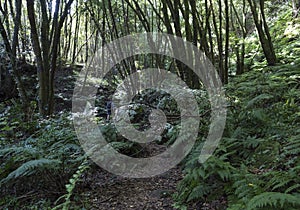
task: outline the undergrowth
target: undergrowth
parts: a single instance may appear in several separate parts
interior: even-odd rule
[[[10,140],[7,139],[6,145],[1,147],[0,152],[1,165],[0,166],[0,190],[1,188],[0,205],[4,208],[20,208],[26,203],[31,207],[37,205],[39,199],[44,201],[41,205],[45,206],[47,202],[53,201],[61,194],[65,193],[65,186],[71,176],[76,172],[76,168],[83,162],[84,158],[83,152],[80,146],[70,120],[67,115],[61,115],[57,119],[37,120],[35,131],[29,136],[20,141],[9,144]],[[37,203],[30,204],[30,200]]]
[[[270,67],[260,64],[256,64],[251,71],[234,78],[226,88],[228,103],[228,116],[224,135],[218,148],[209,160],[202,164],[198,163],[199,152],[202,146],[200,139],[198,143],[198,149],[191,153],[185,164],[185,175],[178,187],[178,193],[174,196],[176,201],[175,208],[185,209],[198,203],[202,208],[205,204],[226,198],[226,206],[219,205],[217,209],[239,210],[246,209],[286,209],[293,210],[300,209],[300,161],[299,157],[300,151],[300,64],[299,57],[300,53],[299,36],[294,34],[294,38],[288,37],[283,32],[279,35],[281,50],[283,54],[279,54],[280,64]],[[293,60],[290,55],[286,57],[287,51],[293,51]]]

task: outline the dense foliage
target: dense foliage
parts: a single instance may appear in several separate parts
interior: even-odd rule
[[[205,204],[224,198],[227,204],[227,209],[299,209],[300,204],[299,199],[300,182],[299,177],[300,170],[299,166],[300,120],[300,62],[299,57],[300,53],[299,35],[286,35],[282,32],[278,37],[277,49],[280,54],[282,64],[273,67],[269,67],[257,61],[252,70],[232,80],[226,88],[228,100],[228,113],[226,130],[222,140],[214,156],[202,165],[199,164],[198,159],[201,143],[195,151],[190,156],[185,164],[185,176],[178,188],[179,192],[175,197],[177,201],[176,207],[184,208],[189,203],[201,202]],[[293,30],[298,30],[298,23],[290,25]],[[225,209],[224,204],[220,203],[218,208]],[[276,30],[282,30],[278,24]]]
[[[174,143],[180,131],[180,112],[174,99],[167,92],[150,89],[145,90],[135,96],[129,106],[130,121],[137,130],[146,130],[150,127],[149,116],[153,107],[163,110],[167,119],[164,131],[158,140],[149,144],[140,144],[130,141],[119,134],[113,122],[106,120],[106,101],[126,76],[149,67],[164,69],[175,73],[187,83],[196,99],[201,117],[197,141],[192,151],[181,163],[184,178],[178,183],[177,192],[173,195],[174,209],[226,209],[231,210],[282,209],[295,210],[300,208],[300,46],[299,1],[229,0],[176,1],[166,0],[147,0],[140,2],[135,0],[93,1],[72,0],[66,1],[2,0],[0,4],[0,194],[0,209],[88,209],[93,208],[86,192],[91,190],[89,174],[96,174],[92,179],[99,179],[96,173],[104,173],[85,154],[76,135],[72,122],[71,99],[77,74],[97,49],[106,43],[132,33],[158,31],[182,37],[191,42],[205,53],[217,70],[224,85],[227,102],[227,119],[225,131],[216,151],[204,164],[199,163],[199,154],[208,133],[210,121],[210,105],[206,90],[192,72],[179,62],[167,56],[141,55],[124,60],[109,72],[99,86],[96,102],[95,118],[107,142],[118,152],[136,158],[153,156]]]

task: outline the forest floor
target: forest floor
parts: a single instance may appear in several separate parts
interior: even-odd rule
[[[176,188],[179,182],[183,177],[183,171],[179,165],[162,174],[150,178],[136,179],[123,177],[112,174],[97,166],[86,174],[85,180],[83,181],[83,185],[78,187],[79,201],[75,201],[79,207],[87,205],[87,209],[98,209],[102,210],[111,209],[121,210],[125,209],[144,210],[155,210],[153,209],[167,210],[176,209],[173,207],[175,200],[174,202],[172,195],[176,192]],[[62,68],[56,74],[56,92],[59,93],[56,97],[56,107],[57,113],[64,110],[71,111],[72,102],[71,101],[73,92],[75,79],[73,69],[71,68]],[[219,207],[224,205],[224,201],[217,201],[211,204],[196,203],[188,209],[220,209]],[[152,144],[151,146],[146,148],[147,157],[152,156],[165,151],[166,146],[162,145]]]
[[[86,206],[86,209],[98,209],[103,210],[110,209],[123,210],[127,209],[142,210],[153,210],[157,209],[164,210],[168,210],[175,209],[174,204],[173,196],[176,191],[176,187],[184,175],[180,164],[163,174],[153,177],[136,179],[123,177],[112,174],[97,166],[87,172],[83,181],[76,188],[77,199],[74,199],[77,206]],[[72,105],[71,99],[72,100],[75,78],[76,78],[74,69],[68,67],[59,70],[56,75],[56,109],[57,113],[67,111],[71,111]],[[200,209],[205,210],[224,209],[227,200],[223,199],[208,203],[194,202],[192,206],[187,204],[189,210]],[[152,143],[148,145],[142,155],[142,159],[147,153],[147,157],[159,154],[165,150],[168,146]]]
[[[176,191],[176,186],[183,176],[182,170],[179,166],[175,167],[161,175],[149,178],[137,179],[121,177],[112,174],[99,167],[95,166],[95,168],[88,171],[82,184],[77,189],[80,201],[75,201],[79,206],[83,206],[87,205],[87,209],[121,209],[139,209],[162,209],[166,210],[175,209],[173,206],[174,202],[172,196]],[[58,71],[56,75],[56,90],[59,94],[56,98],[56,108],[57,112],[65,110],[71,111],[71,102],[74,85],[74,77],[70,77],[71,68],[66,68]],[[158,150],[165,150],[162,145],[153,146],[151,151],[146,151],[150,156],[158,153]]]
[[[182,173],[179,167],[176,167],[161,175],[150,178],[137,179],[120,177],[109,173],[101,169],[96,170],[92,173],[89,173],[86,179],[89,189],[82,192],[80,197],[84,198],[84,202],[88,203],[89,207],[88,209],[130,209],[167,209],[165,210],[176,209],[172,206],[174,202],[171,195],[176,192],[176,186],[178,182],[182,177]]]

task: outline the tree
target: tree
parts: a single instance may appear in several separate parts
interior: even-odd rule
[[[222,79],[223,77],[223,81],[226,85],[228,82],[228,78],[229,60],[229,39],[230,31],[229,33],[230,28],[229,21],[229,4],[228,0],[225,0],[225,33],[225,56],[224,73]]]
[[[249,30],[247,26],[247,15],[246,0],[242,1],[241,9],[239,10],[243,11],[239,13],[238,10],[233,2],[233,0],[231,0],[231,7],[232,11],[231,20],[231,28],[235,35],[233,37],[234,43],[234,49],[236,56],[236,75],[240,75],[240,74],[244,73],[244,69],[245,65],[244,66],[245,56],[245,40]]]
[[[20,0],[16,0],[15,3],[15,12],[11,1],[10,2],[10,7],[11,13],[13,20],[14,25],[13,30],[13,35],[11,43],[10,40],[10,31],[9,16],[7,7],[7,3],[4,10],[0,4],[0,10],[6,22],[6,29],[2,22],[2,20],[0,20],[0,33],[2,38],[4,42],[5,49],[10,61],[11,67],[14,77],[19,93],[22,104],[25,112],[25,117],[27,113],[29,106],[29,102],[26,91],[21,79],[21,76],[17,68],[17,48],[19,40],[19,33],[21,22],[21,9],[22,1]],[[11,75],[7,75],[8,77]]]
[[[236,74],[244,73],[244,63],[247,47],[244,40],[247,39],[248,32],[256,27],[259,39],[268,64],[273,66],[276,62],[276,57],[264,10],[264,0],[244,0],[240,3],[234,0],[204,0],[200,2],[189,0],[177,1],[165,0],[161,1],[155,0],[146,0],[142,2],[135,0],[93,1],[76,1],[76,10],[70,10],[73,0],[57,0],[53,1],[43,0],[38,1],[26,0],[27,17],[20,19],[18,3],[21,0],[4,0],[1,4],[0,10],[4,17],[0,24],[2,38],[13,63],[16,57],[21,57],[19,44],[25,50],[24,45],[28,45],[20,35],[19,31],[30,31],[31,37],[31,45],[33,49],[38,71],[38,82],[39,94],[38,101],[40,114],[44,116],[52,114],[54,107],[54,76],[62,53],[64,61],[74,64],[78,62],[86,62],[92,53],[97,50],[99,40],[104,44],[126,35],[134,33],[158,31],[167,33],[184,38],[203,51],[219,71],[220,78],[224,84],[228,83],[228,71],[232,67],[231,60],[236,59]],[[116,67],[122,79],[137,70],[137,63],[143,64],[141,66],[165,68],[177,73],[191,88],[200,88],[200,81],[187,67],[179,62],[156,55],[127,58]],[[27,91],[17,82],[20,96],[25,100]],[[293,9],[299,8],[299,0],[293,0]],[[190,57],[193,55],[183,54],[189,51],[181,50],[182,56]],[[13,21],[9,20],[7,11],[11,11]],[[16,81],[19,81],[17,73],[14,73]],[[179,51],[178,47],[174,46],[172,50]],[[232,57],[230,53],[235,53],[236,57]],[[251,14],[246,10],[250,8]],[[253,16],[253,22],[249,16]]]
[[[34,52],[36,59],[38,75],[39,85],[39,111],[42,116],[50,115],[53,113],[54,103],[54,77],[57,66],[57,62],[60,38],[62,28],[71,6],[74,0],[70,0],[66,3],[64,8],[60,10],[61,3],[60,0],[55,0],[55,8],[52,17],[52,8],[49,8],[46,0],[40,0],[41,13],[42,11],[40,29],[41,32],[39,36],[38,29],[39,25],[36,20],[35,1],[33,0],[27,0],[27,5],[28,17],[30,24],[31,36],[31,40]],[[61,11],[61,14],[58,13]]]
[[[248,0],[251,10],[254,21],[263,50],[265,56],[267,61],[268,65],[275,65],[277,60],[272,41],[265,15],[264,10],[264,0],[259,0],[259,5],[258,7],[255,0]],[[260,15],[258,10],[256,9],[259,7],[260,11]]]

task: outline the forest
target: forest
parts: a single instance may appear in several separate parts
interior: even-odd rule
[[[0,0],[0,209],[64,209],[125,209],[236,210],[296,210],[300,208],[300,0],[97,0]]]

